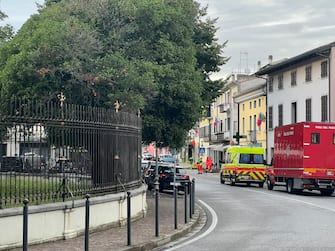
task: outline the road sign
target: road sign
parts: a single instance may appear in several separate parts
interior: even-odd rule
[[[204,152],[205,154],[205,148],[204,147],[200,147],[199,149],[199,153],[203,154]]]

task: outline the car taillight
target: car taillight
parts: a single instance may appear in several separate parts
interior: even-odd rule
[[[159,175],[161,179],[162,178],[163,178],[167,176],[166,174],[161,174]]]
[[[185,179],[189,179],[189,175],[182,175],[182,178]]]

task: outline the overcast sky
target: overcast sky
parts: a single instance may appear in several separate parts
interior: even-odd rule
[[[257,61],[261,61],[262,66],[268,63],[268,56],[273,54],[273,61],[295,56],[312,49],[335,41],[335,2],[332,0],[225,0],[196,0],[203,6],[208,5],[208,12],[209,16],[219,18],[217,25],[219,29],[217,35],[221,42],[228,40],[224,55],[231,57],[230,62],[223,67],[222,73],[223,75],[248,69],[253,73],[257,68]]]
[[[285,58],[295,56],[304,52],[335,41],[335,2],[332,0],[195,0],[203,6],[208,5],[208,15],[213,18],[218,18],[217,25],[218,29],[217,36],[221,44],[228,39],[228,43],[224,51],[224,56],[231,57],[230,61],[223,67],[221,73],[215,77],[225,77],[232,73],[249,71],[251,73],[257,69],[257,61],[261,61],[262,66],[268,62],[268,56],[273,55],[274,61]],[[43,0],[0,0],[0,9],[10,17],[4,21],[14,26],[16,30],[29,18],[31,14],[36,13],[36,6],[35,2],[43,3]]]

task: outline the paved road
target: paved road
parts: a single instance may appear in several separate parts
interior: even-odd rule
[[[197,199],[209,206],[206,210],[209,216],[206,226],[201,232],[192,237],[194,240],[185,240],[178,246],[167,248],[165,250],[182,250],[186,251],[209,250],[258,250],[335,250],[335,197],[324,197],[317,193],[305,193],[298,195],[286,193],[284,188],[277,188],[273,191],[269,191],[265,188],[239,186],[222,185],[219,181],[219,174],[205,174],[196,176],[196,189]],[[217,218],[217,224],[213,221]]]

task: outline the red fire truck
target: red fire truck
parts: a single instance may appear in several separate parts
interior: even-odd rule
[[[310,190],[319,190],[322,195],[330,196],[333,192],[335,187],[335,123],[300,122],[295,124],[287,125],[275,128],[274,141],[274,156],[272,165],[267,168],[266,176],[268,189],[272,190],[274,186],[278,185],[286,186],[287,192],[292,193],[301,191],[305,189]]]

